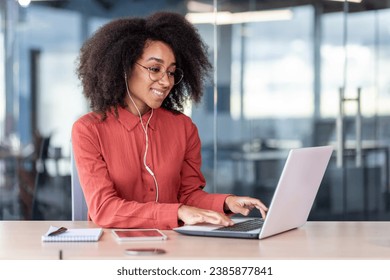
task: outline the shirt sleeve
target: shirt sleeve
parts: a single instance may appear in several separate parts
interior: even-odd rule
[[[178,209],[181,203],[164,203],[150,202],[142,203],[134,201],[130,201],[120,198],[115,189],[114,184],[110,178],[107,166],[102,155],[99,139],[99,134],[95,125],[91,124],[92,122],[85,118],[77,121],[72,128],[72,147],[81,185],[83,190],[87,205],[89,218],[95,223],[100,226],[108,228],[148,228],[171,229],[178,226]]]
[[[204,209],[208,209],[222,213],[224,212],[224,201],[229,194],[213,194],[205,192],[203,189],[206,183],[203,175],[201,171],[201,143],[196,126],[191,122],[191,128],[188,134],[187,144],[188,143],[182,169],[182,179],[179,197],[180,202],[186,205],[192,206]]]

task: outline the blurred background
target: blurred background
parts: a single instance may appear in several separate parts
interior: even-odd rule
[[[157,11],[173,11],[185,15],[198,29],[209,49],[209,56],[214,68],[204,89],[204,99],[200,105],[187,107],[186,112],[198,126],[202,142],[203,171],[207,181],[206,191],[257,196],[269,205],[288,152],[292,148],[333,144],[335,150],[309,218],[311,220],[390,220],[389,148],[390,140],[390,0],[354,0],[346,1],[324,0],[218,0],[210,1],[146,0],[0,0],[0,220],[71,220],[70,155],[70,133],[73,122],[89,110],[75,72],[78,52],[83,42],[98,28],[114,18],[130,16],[145,16]]]

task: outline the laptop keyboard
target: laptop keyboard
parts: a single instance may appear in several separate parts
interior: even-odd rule
[[[264,221],[260,219],[252,219],[246,221],[237,223],[232,226],[228,226],[215,229],[217,231],[241,231],[245,232],[254,230],[259,229],[262,227]]]

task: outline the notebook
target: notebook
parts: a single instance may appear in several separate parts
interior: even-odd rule
[[[101,228],[81,228],[69,229],[66,231],[60,234],[52,236],[49,236],[50,233],[57,230],[58,228],[59,227],[50,226],[49,230],[45,233],[47,234],[42,235],[41,240],[44,242],[94,242],[98,241],[103,233],[103,229]]]
[[[257,218],[234,218],[235,225],[232,227],[237,227],[241,222],[250,223],[258,223],[258,228],[247,231],[236,231],[231,227],[223,228],[220,226],[208,224],[186,225],[173,229],[182,234],[201,236],[226,237],[261,239],[297,228],[305,224],[313,204],[333,150],[332,146],[321,146],[319,147],[313,147],[294,149],[290,150],[278,183],[276,188],[265,219]]]

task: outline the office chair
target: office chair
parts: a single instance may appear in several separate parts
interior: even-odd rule
[[[52,206],[49,202],[39,198],[40,193],[50,184],[50,176],[47,170],[46,163],[47,158],[48,160],[48,154],[50,143],[51,135],[46,137],[41,137],[39,146],[38,157],[35,164],[36,173],[34,181],[34,186],[32,194],[32,205],[31,216],[32,220],[45,220],[45,214],[49,211]]]
[[[71,176],[72,210],[72,221],[86,221],[88,216],[88,210],[84,195],[81,186],[78,175],[76,164],[74,159],[73,150],[71,146]]]

